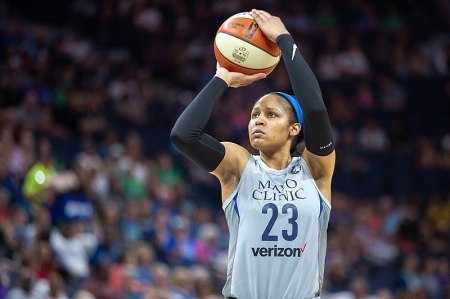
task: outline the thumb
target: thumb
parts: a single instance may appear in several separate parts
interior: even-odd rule
[[[265,78],[268,75],[264,73],[258,73],[256,74],[248,75],[244,75],[244,77],[239,86],[245,86],[250,84],[258,80]]]
[[[258,74],[249,75],[248,78],[249,79],[252,81],[254,81],[266,78],[267,76],[267,74],[265,73],[256,73]]]

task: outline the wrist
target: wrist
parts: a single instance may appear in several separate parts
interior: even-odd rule
[[[286,39],[290,40],[294,41],[293,40],[292,36],[288,33],[282,33],[284,34],[280,34],[276,39],[276,43],[279,45],[282,40]]]
[[[227,87],[231,86],[230,85],[230,80],[228,75],[224,72],[222,72],[218,70],[215,75],[215,77],[219,79],[228,86]]]
[[[219,85],[221,90],[222,88],[224,91],[229,88],[229,82],[221,75],[216,74],[211,81],[217,82],[216,83],[218,87]]]

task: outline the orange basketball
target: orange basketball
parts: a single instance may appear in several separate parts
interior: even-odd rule
[[[267,38],[259,28],[257,23],[248,12],[243,12],[234,15],[227,19],[219,28],[216,35],[214,43],[214,54],[220,66],[224,67],[230,71],[247,74],[264,73],[268,74],[273,71],[280,59],[281,53],[278,45]]]

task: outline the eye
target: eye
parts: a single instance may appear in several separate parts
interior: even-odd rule
[[[257,118],[258,116],[259,118],[260,113],[258,112],[252,112],[251,117],[253,119]]]
[[[268,112],[268,117],[273,118],[277,116],[277,114],[273,112]]]

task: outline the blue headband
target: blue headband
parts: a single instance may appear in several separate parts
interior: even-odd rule
[[[279,95],[281,96],[287,100],[290,103],[294,110],[297,120],[300,124],[302,127],[304,123],[303,117],[303,113],[301,108],[297,100],[294,96],[287,94],[283,92],[273,92],[271,93]]]

